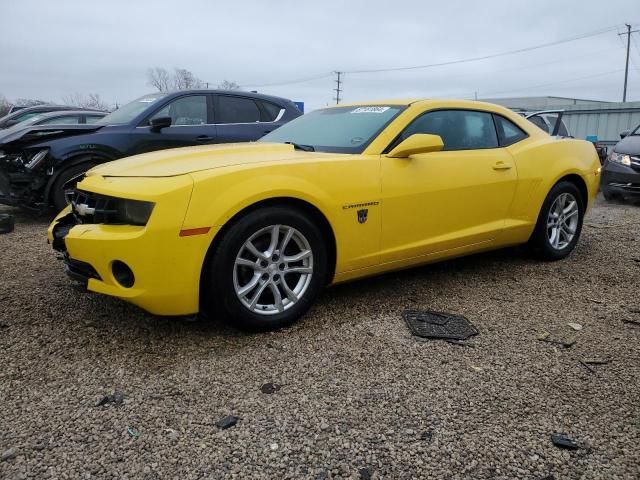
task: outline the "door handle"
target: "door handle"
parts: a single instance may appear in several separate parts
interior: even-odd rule
[[[199,135],[201,136],[197,136],[196,139],[198,142],[202,142],[211,141],[215,140],[215,138],[210,136],[204,135]]]
[[[498,161],[491,167],[495,170],[507,170],[512,168],[512,166],[502,161]]]

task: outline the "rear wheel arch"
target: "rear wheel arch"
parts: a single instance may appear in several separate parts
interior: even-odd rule
[[[300,212],[306,215],[315,221],[320,228],[327,247],[328,261],[327,270],[328,268],[327,283],[331,283],[334,277],[337,258],[337,247],[335,235],[330,223],[325,215],[314,205],[307,201],[292,197],[276,197],[259,201],[244,208],[231,217],[216,234],[211,242],[203,263],[200,275],[200,298],[202,304],[202,292],[205,287],[205,281],[207,277],[207,267],[210,263],[209,260],[227,231],[242,218],[252,212],[263,208],[277,206],[290,208]]]
[[[587,185],[584,179],[580,175],[573,173],[575,174],[569,174],[562,177],[556,181],[552,188],[559,183],[565,181],[574,184],[578,189],[580,193],[583,206],[586,210],[588,204],[589,196]]]

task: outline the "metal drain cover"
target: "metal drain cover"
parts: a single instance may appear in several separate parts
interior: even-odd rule
[[[470,337],[479,333],[475,327],[463,316],[448,313],[425,310],[405,310],[402,315],[412,333],[417,336],[428,338],[436,338],[458,340],[465,340]]]

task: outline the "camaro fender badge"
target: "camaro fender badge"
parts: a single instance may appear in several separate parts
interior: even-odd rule
[[[357,219],[360,224],[362,224],[366,222],[368,218],[368,208],[361,208],[364,207],[376,206],[380,203],[377,201],[371,201],[373,202],[368,202],[356,204],[352,204],[344,205],[342,208],[345,210],[356,208],[358,208],[357,213]]]

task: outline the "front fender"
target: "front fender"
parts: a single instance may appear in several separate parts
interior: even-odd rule
[[[290,198],[306,202],[321,212],[329,223],[335,237],[337,254],[336,273],[364,267],[377,263],[380,243],[381,221],[380,209],[379,156],[364,156],[357,158],[352,157],[347,161],[309,162],[238,166],[193,173],[194,189],[182,229],[209,227],[216,231],[241,211],[261,201],[277,198]],[[359,222],[357,212],[364,203],[368,208],[366,221]]]

